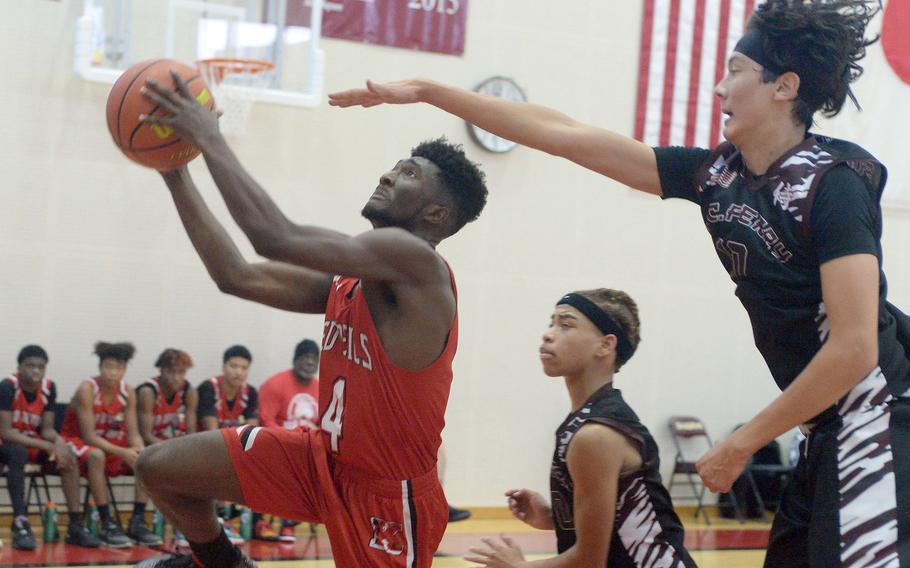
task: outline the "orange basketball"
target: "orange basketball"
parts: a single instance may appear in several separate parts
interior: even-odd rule
[[[211,109],[215,103],[208,86],[196,68],[170,59],[155,59],[137,63],[125,71],[115,83],[110,92],[107,103],[107,125],[115,143],[128,158],[142,165],[163,171],[174,169],[184,165],[192,160],[199,154],[199,150],[182,138],[170,126],[141,123],[139,119],[141,115],[166,115],[164,111],[140,92],[147,79],[151,79],[166,88],[177,88],[169,70],[174,69],[187,84],[190,91],[199,103]]]

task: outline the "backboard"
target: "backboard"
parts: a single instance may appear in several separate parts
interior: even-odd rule
[[[143,59],[167,57],[189,63],[216,57],[263,59],[276,65],[269,83],[257,93],[257,100],[265,103],[307,107],[320,105],[323,88],[324,56],[320,46],[323,0],[305,0],[303,4],[311,10],[310,27],[286,26],[287,0],[84,0],[83,15],[78,19],[75,34],[75,72],[85,80],[113,83],[123,70]]]

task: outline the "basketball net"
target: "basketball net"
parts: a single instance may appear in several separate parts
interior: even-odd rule
[[[239,135],[245,132],[250,111],[260,92],[268,84],[275,65],[265,60],[236,58],[214,58],[196,61],[197,67],[214,95],[217,107],[223,113],[219,121],[220,131],[226,135]]]

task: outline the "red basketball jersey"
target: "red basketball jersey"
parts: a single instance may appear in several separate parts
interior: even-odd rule
[[[235,397],[232,408],[228,406],[228,401],[225,397],[223,385],[223,376],[213,376],[208,379],[212,386],[214,394],[216,418],[220,428],[233,427],[240,425],[245,422],[243,415],[249,403],[249,398],[250,386],[245,383]]]
[[[335,460],[382,478],[399,480],[415,478],[435,468],[452,377],[452,362],[457,348],[458,332],[457,308],[445,349],[435,362],[418,372],[398,368],[385,353],[360,286],[360,279],[336,276],[330,290],[326,310],[321,361],[319,400],[322,432]]]
[[[19,384],[18,376],[14,373],[3,380],[12,382],[15,389],[15,394],[12,406],[12,427],[20,433],[33,438],[40,438],[41,422],[52,391],[52,381],[46,378],[42,380],[36,397],[31,403],[27,400]]]
[[[91,384],[93,392],[93,406],[95,422],[95,433],[116,445],[124,445],[127,441],[127,435],[125,419],[125,411],[128,401],[128,392],[126,382],[120,381],[118,394],[109,403],[105,403],[99,381],[100,377],[96,376],[84,382]],[[75,410],[71,407],[66,412],[62,433],[65,436],[82,437]]]
[[[160,384],[160,375],[145,381],[144,386],[150,387],[155,394],[155,402],[153,408],[153,435],[159,438],[171,438],[186,433],[185,417],[186,413],[186,395],[190,387],[189,382],[184,382],[183,388],[175,393],[169,402]]]

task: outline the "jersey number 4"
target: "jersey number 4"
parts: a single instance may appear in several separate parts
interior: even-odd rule
[[[338,446],[342,431],[344,406],[344,398],[346,379],[343,377],[338,377],[334,383],[332,399],[323,416],[321,422],[321,429],[331,435],[331,447],[332,451],[337,453],[339,451]]]

